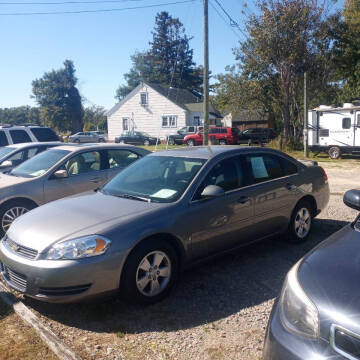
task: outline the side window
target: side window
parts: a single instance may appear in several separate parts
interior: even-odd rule
[[[281,165],[280,158],[272,155],[262,154],[255,154],[246,156],[246,161],[250,169],[253,180],[255,184],[260,182],[278,178],[283,176],[283,171]]]
[[[9,131],[14,144],[20,143],[24,143],[31,142],[31,139],[27,132],[24,130],[11,130]]]
[[[37,139],[37,140],[41,142],[52,141],[58,141],[59,139],[55,132],[52,130],[48,128],[30,128],[31,131]]]
[[[296,165],[292,162],[283,158],[281,158],[281,162],[284,174],[284,176],[288,175],[292,175],[297,173],[298,171],[298,169]]]
[[[27,159],[30,159],[31,158],[38,153],[39,153],[45,149],[44,147],[39,147],[41,148],[34,148],[28,149],[27,155]]]
[[[110,169],[115,168],[122,168],[127,166],[138,159],[139,155],[127,150],[108,150],[108,154],[109,166]]]
[[[200,195],[207,185],[216,185],[222,187],[224,191],[228,191],[236,189],[244,186],[244,179],[243,172],[240,165],[240,158],[236,157],[234,158],[228,159],[221,161],[215,165],[210,171],[203,182],[200,186],[195,196],[195,199],[199,199]]]
[[[350,129],[351,127],[351,118],[343,118],[342,121],[342,128],[345,129]]]
[[[7,160],[11,161],[14,167],[22,163],[25,159],[25,149],[24,151],[20,151],[15,154],[9,158]]]
[[[193,126],[189,126],[188,131],[190,133],[195,132],[195,127]]]
[[[65,168],[70,176],[78,175],[80,174],[87,173],[100,170],[100,153],[96,151],[91,151],[93,152],[88,152],[76,155],[70,159],[65,163]]]
[[[0,133],[0,146],[4,146],[8,145],[8,142],[5,132],[1,130]]]

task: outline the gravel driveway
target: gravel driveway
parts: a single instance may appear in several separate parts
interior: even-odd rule
[[[328,208],[315,220],[312,235],[306,243],[301,245],[289,245],[281,238],[254,245],[218,259],[210,263],[191,269],[183,274],[179,284],[167,299],[158,304],[146,307],[130,306],[115,300],[110,300],[96,304],[62,305],[42,304],[26,298],[25,303],[36,312],[49,327],[84,359],[257,359],[261,359],[264,334],[268,318],[274,299],[279,293],[286,273],[295,262],[318,243],[353,219],[357,212],[344,206],[342,202],[342,193],[352,187],[357,187],[356,180],[360,178],[360,167],[357,162],[337,162],[335,163],[321,163],[328,173],[332,196]]]

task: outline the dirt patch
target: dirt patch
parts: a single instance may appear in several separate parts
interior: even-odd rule
[[[0,327],[1,331],[0,342],[0,360],[33,360],[37,359],[48,360],[54,360],[58,359],[46,345],[42,341],[33,329],[23,323],[23,322],[16,314],[12,312],[11,308],[5,304],[0,299]]]

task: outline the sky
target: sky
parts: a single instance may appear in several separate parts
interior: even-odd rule
[[[104,3],[35,5],[14,3],[52,3],[67,2],[71,0],[0,0],[0,32],[1,36],[0,65],[0,108],[36,104],[31,97],[31,82],[48,71],[62,67],[64,60],[69,59],[74,61],[77,76],[79,80],[78,87],[85,100],[84,106],[98,105],[110,109],[116,102],[114,97],[117,87],[124,82],[123,76],[131,67],[130,57],[135,51],[148,49],[156,13],[162,11],[168,11],[172,17],[178,17],[185,27],[187,35],[194,37],[190,44],[194,51],[194,61],[198,64],[203,64],[203,7],[201,0],[173,5],[162,5],[158,7],[118,11],[75,14],[3,16],[7,13],[42,12],[115,9],[164,4],[177,0],[119,0]],[[210,69],[213,74],[224,72],[226,66],[235,62],[232,50],[245,36],[238,30],[230,26],[226,17],[214,0],[209,1],[209,54]],[[243,29],[247,16],[255,11],[254,0],[249,1],[243,14],[243,0],[219,0],[225,9]],[[73,0],[80,2],[97,0]]]

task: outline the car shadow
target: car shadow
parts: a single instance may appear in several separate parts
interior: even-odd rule
[[[257,305],[276,297],[279,293],[286,274],[293,264],[315,246],[331,234],[347,224],[348,222],[324,219],[315,219],[312,234],[305,243],[297,245],[288,244],[283,237],[255,244],[218,258],[208,263],[191,268],[182,275],[178,285],[166,299],[159,303],[148,306],[138,306],[125,304],[117,299],[109,299],[91,303],[69,304],[65,305],[41,303],[26,297],[25,303],[43,316],[69,326],[94,332],[115,333],[138,333],[156,331],[175,331],[206,324],[236,313],[243,309]]]

